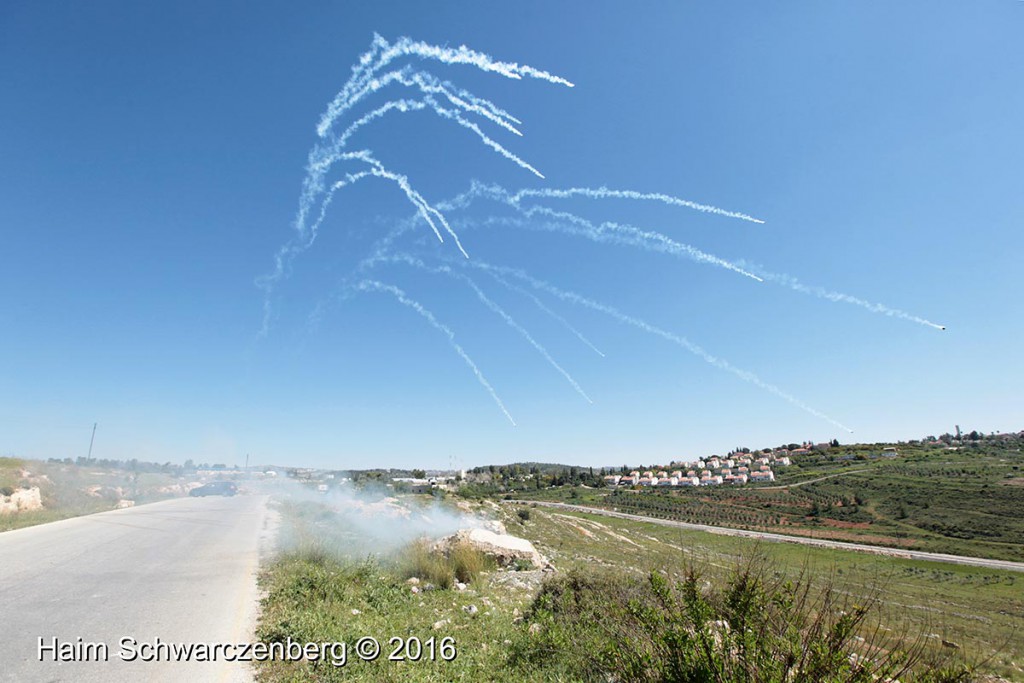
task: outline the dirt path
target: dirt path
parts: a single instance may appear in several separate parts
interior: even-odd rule
[[[752,538],[773,542],[787,542],[843,550],[863,552],[900,558],[940,562],[1020,572],[1024,572],[1024,562],[1017,562],[901,549],[772,533],[674,521],[583,506],[544,501],[510,500],[510,503],[528,504],[645,522],[660,525],[725,535]]]
[[[793,488],[817,482],[836,477],[857,473],[870,471],[866,468],[862,469],[852,470],[824,476],[814,479],[791,484],[767,487],[759,487],[758,490],[776,490]]]

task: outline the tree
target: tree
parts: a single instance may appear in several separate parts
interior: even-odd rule
[[[426,472],[421,469],[413,469],[411,473],[413,478],[422,479],[426,477]]]

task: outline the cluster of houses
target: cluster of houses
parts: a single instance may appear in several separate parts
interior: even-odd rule
[[[787,466],[791,464],[788,451],[758,454],[737,453],[723,458],[715,456],[688,463],[677,463],[680,469],[667,468],[644,471],[635,470],[626,475],[610,475],[603,478],[608,487],[635,486],[691,487],[728,484],[741,485],[750,482],[770,482],[776,480],[772,467]]]

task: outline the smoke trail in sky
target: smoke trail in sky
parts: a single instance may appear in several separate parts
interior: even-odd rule
[[[443,238],[431,217],[432,214],[453,238],[457,246],[464,257],[469,258],[458,237],[442,214],[434,208],[417,192],[411,187],[406,176],[393,173],[389,171],[366,150],[357,151],[344,156],[360,159],[372,165],[370,172],[374,175],[392,180],[401,187],[410,201],[420,209],[419,213],[427,222],[433,230],[439,241],[443,242]]]
[[[455,49],[436,46],[402,37],[391,44],[378,34],[375,34],[370,50],[362,55],[349,80],[328,107],[317,127],[317,134],[325,137],[334,121],[358,100],[357,93],[373,80],[375,74],[396,59],[404,57],[416,57],[435,60],[442,63],[472,65],[483,71],[497,73],[508,78],[520,79],[525,76],[571,87],[575,86],[570,81],[530,66],[498,61],[485,54],[470,49],[464,45]]]
[[[395,263],[405,263],[429,272],[443,274],[464,282],[472,289],[480,301],[520,334],[536,350],[543,356],[548,363],[566,379],[569,383],[587,402],[593,404],[592,400],[569,373],[565,370],[533,336],[493,300],[489,298],[475,282],[465,274],[455,272],[449,266],[443,265],[435,267],[428,266],[419,259],[407,254],[399,254],[379,260]]]
[[[545,291],[565,301],[583,306],[606,314],[621,322],[638,328],[646,332],[663,338],[687,350],[712,365],[728,372],[788,402],[801,410],[852,433],[852,430],[833,418],[813,408],[779,388],[762,380],[753,373],[736,367],[726,361],[711,354],[701,347],[685,338],[654,326],[642,320],[625,314],[611,307],[592,300],[570,291],[563,290],[531,276],[519,269],[492,265],[478,260],[463,262],[464,266],[471,267],[517,278],[537,289]]]
[[[416,88],[424,95],[417,110],[428,107],[440,117],[453,121],[476,134],[484,143],[500,154],[542,178],[542,173],[486,135],[476,124],[464,118],[459,111],[477,114],[518,136],[523,134],[511,123],[519,121],[486,99],[479,98],[438,79],[431,74],[421,71],[413,72],[407,67],[389,73],[382,77],[374,80],[361,92],[353,96],[358,100],[393,83]],[[335,137],[330,145],[316,147],[311,154],[309,168],[311,172],[324,173],[341,158],[341,151],[350,136],[360,126],[352,125],[342,135]],[[371,120],[377,118],[390,111],[409,112],[412,108],[389,107],[387,104],[371,113]],[[433,95],[441,95],[454,105],[454,109],[444,108]]]
[[[506,225],[527,229],[578,235],[593,241],[620,244],[688,258],[734,271],[760,282],[768,281],[802,293],[835,302],[855,305],[872,312],[924,325],[939,330],[945,330],[945,326],[883,304],[870,302],[847,294],[804,284],[792,276],[770,272],[745,260],[728,261],[702,251],[690,245],[678,242],[660,233],[610,221],[597,224],[572,213],[554,210],[543,206],[522,206],[520,198],[528,196],[549,197],[567,197],[575,195],[597,198],[621,196],[670,202],[685,201],[664,195],[646,195],[629,191],[582,188],[574,188],[567,190],[521,190],[514,194],[497,185],[485,185],[474,181],[469,191],[438,205],[441,210],[450,211],[467,208],[476,198],[487,198],[514,208],[524,216],[524,220],[507,217],[490,217],[479,223]],[[538,215],[545,216],[564,222],[550,222],[542,223],[526,220]]]
[[[312,245],[336,193],[340,190],[370,176],[391,180],[404,192],[407,198],[417,209],[419,214],[431,228],[440,242],[445,241],[434,220],[439,222],[447,233],[452,236],[459,251],[468,259],[468,255],[457,235],[443,215],[429,204],[410,184],[407,177],[388,170],[366,150],[342,154],[341,158],[361,161],[370,165],[370,169],[356,173],[348,173],[343,179],[333,183],[323,202],[317,219],[310,225],[296,223],[297,237],[279,248],[274,257],[274,266],[271,272],[257,279],[257,285],[264,291],[263,316],[260,337],[268,333],[272,311],[270,297],[275,286],[286,274],[292,260]],[[304,221],[310,207],[306,206],[301,211]]]
[[[570,323],[563,317],[544,304],[537,296],[521,287],[514,285],[495,273],[489,273],[497,282],[510,290],[518,293],[531,299],[536,305],[541,310],[559,322],[571,332],[583,343],[590,348],[597,354],[603,358],[607,356],[601,351]]]
[[[366,150],[347,153],[343,151],[351,136],[360,129],[390,112],[404,113],[426,109],[471,131],[486,145],[512,162],[542,178],[537,169],[490,137],[475,123],[463,116],[462,112],[477,115],[520,137],[522,133],[515,127],[520,121],[491,102],[439,79],[429,73],[406,66],[380,76],[379,72],[397,59],[408,57],[433,60],[446,64],[463,64],[514,79],[528,77],[571,87],[572,83],[562,78],[526,65],[497,61],[487,55],[462,46],[455,49],[430,45],[403,37],[392,43],[375,34],[370,50],[361,56],[349,79],[328,106],[317,127],[317,134],[327,142],[315,146],[310,153],[294,225],[298,238],[286,244],[275,254],[273,271],[257,280],[257,284],[264,292],[264,312],[261,336],[267,333],[271,315],[271,295],[276,285],[287,273],[291,261],[308,248],[313,242],[336,192],[343,187],[370,175],[391,180],[399,185],[442,243],[443,239],[435,220],[450,234],[463,256],[469,258],[459,239],[443,216],[413,189],[406,176],[388,170]],[[335,122],[358,102],[392,83],[417,88],[423,95],[422,100],[402,99],[385,103],[354,122],[339,135],[332,136],[330,132]],[[335,164],[344,161],[360,161],[371,166],[368,172],[348,173],[346,178],[327,187],[327,174]],[[317,220],[311,226],[307,220],[324,193]],[[454,108],[443,107],[434,96],[444,97]]]
[[[760,224],[764,224],[765,221],[748,215],[659,193],[645,193],[629,190],[612,190],[601,186],[601,188],[537,189],[523,189],[510,198],[512,202],[518,204],[522,198],[528,196],[546,198],[568,198],[579,196],[595,199],[622,198],[640,200],[656,201],[671,205],[686,207],[700,211]]]
[[[433,314],[416,301],[408,297],[405,292],[394,286],[372,280],[362,280],[357,284],[357,289],[366,292],[374,291],[390,293],[401,303],[413,309],[425,319],[436,329],[447,337],[452,347],[473,372],[477,379],[484,387],[512,425],[516,427],[516,422],[510,414],[492,386],[462,347],[455,340],[455,334],[451,329],[436,319]]]
[[[946,330],[945,326],[901,310],[879,303],[870,302],[847,294],[829,290],[819,286],[806,285],[790,275],[768,272],[756,265],[741,262],[745,268],[749,268],[765,280],[787,287],[795,291],[807,294],[833,302],[845,303],[857,306],[869,311],[930,327],[937,330]]]
[[[628,246],[679,257],[685,257],[700,263],[721,267],[759,282],[763,282],[762,278],[727,261],[653,231],[646,231],[629,225],[612,222],[606,222],[596,225],[575,215],[552,211],[543,207],[534,207],[537,211],[566,222],[550,221],[540,222],[510,217],[489,217],[481,221],[455,222],[462,229],[474,225],[504,225],[528,230],[550,232],[583,237],[595,242]]]
[[[504,319],[506,323],[521,334],[570,384],[587,402],[592,404],[594,402],[579,385],[570,374],[553,359],[545,348],[534,339],[527,330],[520,325],[506,312],[485,294],[472,279],[462,276],[467,284],[472,288],[482,302],[498,315]]]
[[[426,71],[413,71],[409,66],[389,72],[382,77],[373,80],[372,84],[354,97],[357,101],[384,88],[392,83],[397,83],[409,87],[415,87],[425,95],[433,94],[442,95],[452,104],[468,112],[478,114],[519,137],[523,134],[512,124],[521,124],[520,120],[498,107],[493,102],[477,96],[446,81],[442,81]],[[318,167],[323,168],[330,163],[331,151],[340,149],[338,141],[344,142],[346,134],[335,137],[333,146],[315,148],[313,153],[318,154]]]
[[[630,225],[607,221],[598,225],[578,215],[541,206],[524,207],[514,198],[529,191],[524,190],[514,196],[498,185],[485,185],[474,181],[470,190],[447,202],[439,203],[440,210],[449,211],[466,208],[477,198],[486,198],[506,205],[518,211],[527,219],[540,215],[554,218],[557,222],[537,223],[526,220],[520,221],[510,218],[490,218],[483,222],[506,224],[528,229],[556,232],[584,237],[593,241],[626,245],[677,256],[684,256],[698,262],[727,269],[760,282],[761,278],[728,261],[702,251],[690,245],[676,241],[658,232],[643,230]]]
[[[278,282],[287,276],[295,259],[314,244],[338,193],[366,178],[381,178],[397,185],[416,212],[377,239],[343,280],[340,297],[369,292],[387,293],[415,311],[443,334],[512,424],[516,424],[490,383],[456,340],[454,332],[400,288],[368,278],[370,269],[381,263],[399,263],[460,280],[473,290],[479,301],[520,334],[587,402],[594,402],[531,334],[484,292],[468,274],[471,267],[485,273],[503,287],[532,299],[541,310],[556,319],[599,356],[605,355],[567,321],[547,306],[535,292],[597,311],[681,347],[711,365],[784,400],[807,413],[851,432],[847,427],[759,377],[712,354],[682,336],[666,331],[611,307],[537,279],[518,269],[470,260],[456,230],[490,226],[549,232],[684,258],[834,302],[852,304],[869,311],[943,330],[944,326],[894,308],[800,282],[789,275],[773,273],[741,261],[729,261],[655,231],[613,221],[594,220],[549,206],[560,200],[621,200],[653,202],[758,224],[766,221],[747,214],[662,193],[610,189],[606,187],[528,188],[514,191],[473,181],[469,190],[449,200],[432,203],[412,185],[408,176],[384,166],[371,148],[349,148],[353,138],[389,115],[426,111],[466,129],[491,150],[540,178],[545,178],[534,166],[485,133],[486,121],[513,135],[522,136],[519,119],[491,102],[419,68],[415,60],[432,60],[443,65],[466,65],[511,79],[531,78],[573,88],[573,84],[564,78],[524,65],[499,61],[463,46],[456,48],[436,46],[402,37],[392,43],[375,34],[369,50],[364,53],[317,123],[318,142],[309,153],[290,240],[274,254],[273,270],[256,282],[264,292],[262,336],[267,333],[272,313],[271,297]],[[395,253],[405,233],[415,230],[425,237],[422,220],[443,244],[447,235],[467,261],[460,261],[465,271],[448,265],[429,266],[414,256]],[[449,215],[469,208],[479,198],[502,204],[501,214],[475,218],[468,212],[459,220],[449,220]],[[397,86],[409,95],[364,108],[366,100]],[[323,313],[324,305],[318,304],[307,321],[313,327]]]

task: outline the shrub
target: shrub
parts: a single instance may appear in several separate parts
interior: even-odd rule
[[[728,579],[715,586],[690,566],[680,581],[672,583],[663,573],[653,572],[645,580],[629,575],[573,571],[545,583],[526,615],[524,629],[532,629],[510,651],[510,665],[546,669],[549,677],[587,680],[796,683],[861,683],[893,679],[951,683],[971,680],[971,669],[949,657],[925,662],[924,639],[882,630],[873,595],[858,601],[843,595],[829,583],[815,588],[803,572],[792,580],[770,568],[762,558],[736,568]],[[914,669],[928,669],[913,679]]]
[[[517,511],[517,514],[521,521],[525,522],[530,520],[531,514],[529,509],[523,508]]]
[[[456,579],[463,583],[469,583],[475,580],[482,571],[493,568],[494,562],[483,553],[469,544],[463,543],[454,547],[449,554],[448,559],[451,565]]]
[[[404,578],[416,577],[433,584],[438,588],[449,589],[456,581],[467,583],[474,581],[482,571],[494,568],[494,562],[481,552],[468,543],[461,543],[451,548],[446,555],[431,549],[430,543],[424,539],[410,544],[397,557],[398,570]]]
[[[5,496],[9,496],[13,495],[14,491],[13,487],[8,486],[0,487],[0,495]]]
[[[417,577],[438,587],[446,589],[452,587],[455,577],[454,568],[447,558],[440,554],[431,550],[429,542],[424,539],[411,543],[397,558],[399,569],[404,578]]]

